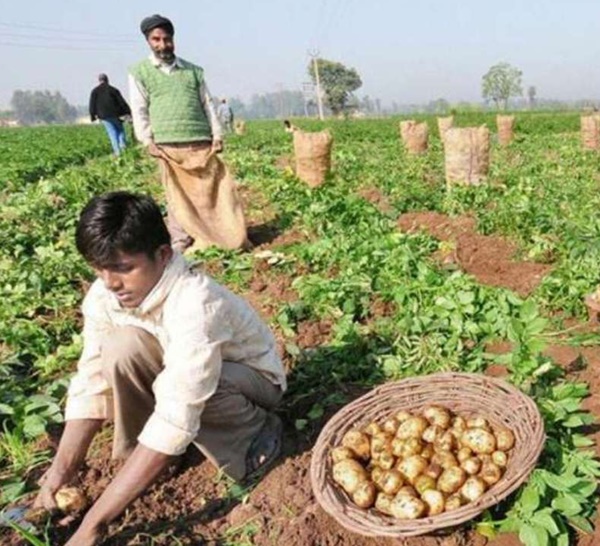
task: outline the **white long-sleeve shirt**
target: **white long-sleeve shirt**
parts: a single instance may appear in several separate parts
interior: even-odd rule
[[[83,302],[84,326],[83,333],[84,347],[77,369],[69,387],[65,419],[112,419],[114,414],[112,391],[102,372],[101,343],[113,328],[128,326],[140,327],[157,338],[164,352],[163,363],[164,367],[152,385],[156,402],[154,411],[138,438],[140,443],[156,451],[170,455],[181,455],[196,436],[201,426],[201,415],[206,402],[216,392],[223,360],[248,365],[274,384],[286,389],[285,371],[276,350],[276,343],[273,334],[247,302],[201,272],[191,270],[181,254],[175,254],[159,281],[137,308],[129,309],[121,307],[115,295],[99,280],[93,283]]]
[[[149,114],[149,99],[146,91],[139,81],[137,81],[133,75],[129,74],[128,79],[129,94],[134,130],[136,137],[145,147],[153,141],[153,136]],[[223,130],[217,115],[216,110],[206,83],[203,80],[199,88],[199,98],[207,115],[211,128],[213,140],[223,140]],[[155,55],[151,54],[149,58],[153,65],[166,74],[168,74],[182,67],[179,57],[175,57],[174,63],[168,64],[162,63]]]

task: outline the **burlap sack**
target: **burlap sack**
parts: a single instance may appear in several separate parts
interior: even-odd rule
[[[441,140],[443,144],[445,138],[445,134],[448,130],[454,126],[454,116],[448,116],[446,117],[438,117],[437,120],[438,129]]]
[[[587,115],[581,116],[581,131],[582,145],[584,149],[592,150],[596,150],[600,149],[600,116],[596,115]]]
[[[426,152],[428,147],[428,126],[426,122],[418,123],[413,120],[400,121],[400,132],[403,143],[408,153],[415,154],[420,154]]]
[[[490,145],[490,132],[486,126],[470,128],[451,128],[445,134],[445,168],[446,180],[449,185],[457,183],[464,184],[476,185],[482,182],[488,173],[489,169]]]
[[[245,133],[245,121],[243,120],[237,120],[235,121],[234,122],[234,130],[235,134],[240,135],[244,135]]]
[[[293,132],[293,139],[295,158],[296,176],[305,182],[311,187],[316,187],[322,184],[331,167],[331,152],[333,140],[332,136],[328,130],[313,133],[307,132],[298,129]]]
[[[515,115],[497,115],[496,119],[498,134],[498,140],[500,145],[508,145],[512,140],[514,136],[514,129]]]
[[[212,152],[210,143],[194,143],[187,145],[160,145],[161,154],[160,167],[169,210],[188,235],[194,239],[192,250],[201,249],[213,246],[229,249],[236,249],[244,247],[247,241],[246,226],[241,201],[237,194],[235,182],[224,163]]]

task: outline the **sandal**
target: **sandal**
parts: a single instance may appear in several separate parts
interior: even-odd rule
[[[260,431],[251,444],[246,457],[246,474],[245,479],[252,479],[266,471],[269,467],[278,457],[281,451],[282,445],[282,437],[283,425],[281,420],[275,413],[268,413],[264,424]]]

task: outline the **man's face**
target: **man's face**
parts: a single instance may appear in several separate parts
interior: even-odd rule
[[[162,28],[155,28],[147,35],[147,41],[155,56],[163,62],[170,63],[174,60],[175,56],[174,52],[175,50],[174,41],[172,36]]]
[[[97,277],[101,279],[107,289],[114,293],[123,308],[134,308],[140,305],[160,279],[172,255],[172,251],[170,245],[163,245],[157,249],[153,258],[144,253],[130,254],[120,253],[113,262],[100,267],[93,267]]]

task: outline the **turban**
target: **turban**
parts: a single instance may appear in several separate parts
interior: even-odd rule
[[[172,36],[174,35],[174,27],[172,23],[169,19],[162,16],[158,14],[155,14],[150,16],[143,19],[140,25],[141,32],[147,37],[150,32],[154,29],[159,27],[164,29],[168,33]]]

